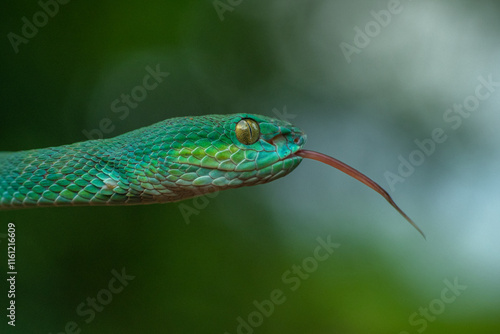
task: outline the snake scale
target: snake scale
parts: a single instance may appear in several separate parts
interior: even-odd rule
[[[331,157],[313,151],[303,150],[307,138],[302,130],[285,121],[254,114],[235,114],[231,115],[212,115],[173,118],[108,139],[91,140],[62,146],[14,152],[0,152],[0,209],[78,205],[124,205],[174,202],[217,191],[266,183],[285,176],[294,170],[304,158],[318,160],[337,168],[367,185],[379,193],[423,235],[421,231],[378,184],[356,170]]]

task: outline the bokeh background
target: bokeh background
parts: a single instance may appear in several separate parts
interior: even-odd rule
[[[481,78],[500,83],[500,7],[497,1],[339,1],[262,0],[258,1],[71,1],[56,8],[53,1],[22,1],[2,4],[0,151],[13,151],[66,144],[87,139],[84,131],[98,130],[103,119],[108,119],[106,138],[174,116],[248,112],[286,118],[309,133],[307,148],[332,155],[354,166],[387,188],[396,201],[426,232],[427,242],[375,192],[326,165],[306,160],[290,176],[266,185],[225,192],[204,200],[182,202],[196,213],[185,220],[178,204],[125,207],[64,208],[3,211],[0,215],[0,237],[7,233],[7,223],[15,222],[17,241],[16,327],[7,326],[6,239],[0,238],[0,288],[0,333],[356,333],[500,333],[500,202],[498,170],[500,86],[495,83],[479,91],[488,95],[466,118],[448,110],[457,104],[472,103]],[[124,116],[111,110],[112,102],[141,84],[149,66],[171,74]],[[447,137],[400,182],[389,185],[386,172],[397,174],[401,159],[418,158],[416,140],[429,139],[435,129],[442,129]],[[106,290],[115,270],[136,277],[109,300]],[[40,25],[36,34],[14,48],[11,33],[22,36],[23,16],[32,23],[34,14]],[[269,300],[274,289],[282,292],[281,304],[260,319],[254,302]],[[316,265],[311,260],[320,238],[338,244],[332,255]],[[77,312],[78,305],[96,297],[106,303],[91,321]],[[305,264],[310,273],[301,275],[287,272]],[[41,3],[55,14],[44,22]],[[282,276],[294,279],[294,292]]]

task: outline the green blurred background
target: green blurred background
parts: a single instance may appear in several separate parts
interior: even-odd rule
[[[399,7],[394,1],[226,1],[207,1],[71,1],[55,10],[54,1],[47,1],[54,15],[43,22],[42,5],[35,0],[5,3],[1,12],[1,92],[0,151],[12,151],[66,144],[87,139],[83,132],[98,129],[102,119],[110,119],[112,130],[103,135],[109,137],[174,116],[245,112],[284,117],[308,132],[308,148],[332,155],[361,170],[388,189],[397,202],[427,233],[427,242],[375,192],[337,171],[313,161],[305,161],[291,175],[267,185],[224,192],[205,200],[182,202],[197,211],[186,224],[178,203],[135,207],[58,208],[0,212],[0,277],[6,276],[6,223],[15,222],[17,242],[16,327],[7,326],[7,279],[0,282],[0,333],[63,333],[72,320],[81,333],[347,333],[500,333],[500,227],[498,159],[500,91],[495,90],[458,126],[443,119],[449,109],[474,95],[480,76],[500,82],[500,7],[497,1],[401,1]],[[397,173],[401,157],[407,159],[418,148],[414,140],[424,140],[440,127],[447,137],[405,180],[390,188],[385,172]],[[171,74],[124,116],[111,110],[111,102],[142,84],[148,65]],[[340,245],[326,260],[316,264],[310,258],[318,245],[317,237]],[[32,23],[34,14],[40,25],[35,35],[13,48],[11,32],[22,37],[23,17]],[[115,270],[123,271],[134,277],[121,292],[110,295],[106,290]],[[91,321],[77,312],[78,305],[96,297],[106,303]],[[282,291],[281,303],[260,317],[254,302],[265,305],[274,290]],[[362,46],[346,58],[340,44]],[[294,265],[309,268],[309,274],[289,274]],[[359,37],[357,28],[368,31],[371,36]],[[282,276],[295,278],[295,284],[286,283]],[[455,290],[446,287],[457,283]]]

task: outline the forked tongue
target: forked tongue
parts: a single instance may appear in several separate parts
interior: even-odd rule
[[[384,197],[418,232],[425,238],[425,235],[419,227],[399,208],[391,197],[382,187],[362,173],[340,161],[334,158],[318,152],[307,150],[300,150],[294,154],[302,157],[319,161],[329,165],[343,172],[361,182],[374,190]]]

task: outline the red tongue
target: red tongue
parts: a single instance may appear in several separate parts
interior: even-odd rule
[[[294,154],[302,157],[319,161],[329,165],[345,173],[366,185],[374,190],[384,197],[414,228],[418,230],[425,239],[425,235],[419,227],[399,208],[387,192],[380,186],[372,180],[357,170],[334,158],[314,151],[304,150],[300,150]]]

